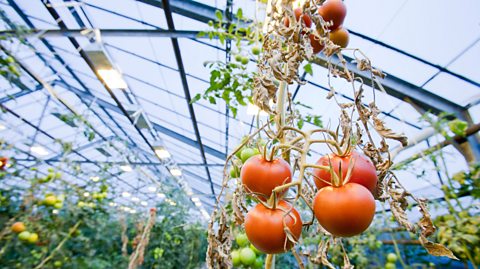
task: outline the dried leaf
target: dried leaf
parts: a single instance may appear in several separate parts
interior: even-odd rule
[[[431,242],[427,238],[422,235],[419,238],[420,242],[425,249],[426,249],[428,253],[434,256],[442,256],[457,260],[459,259],[453,254],[451,250],[440,244]]]
[[[425,199],[417,199],[418,205],[420,208],[420,212],[422,215],[422,217],[418,223],[421,229],[421,235],[425,237],[427,237],[431,235],[435,232],[436,229],[431,219],[431,217],[428,211],[426,201]]]
[[[318,247],[318,251],[316,256],[313,260],[312,262],[319,264],[322,264],[326,266],[331,269],[335,269],[335,268],[328,260],[328,250],[330,245],[330,241],[328,240],[321,240]]]

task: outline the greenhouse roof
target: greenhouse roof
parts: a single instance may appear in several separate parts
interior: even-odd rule
[[[221,190],[225,158],[255,126],[254,117],[242,108],[235,119],[226,108],[225,103],[211,104],[203,99],[191,104],[191,98],[209,87],[209,71],[203,62],[215,60],[225,61],[228,50],[217,40],[197,37],[198,32],[209,30],[207,22],[215,19],[215,10],[228,10],[227,1],[155,0],[102,0],[52,1],[0,0],[4,12],[2,28],[3,36],[20,25],[32,30],[24,43],[14,42],[4,48],[18,60],[22,68],[21,78],[12,84],[3,77],[0,81],[3,91],[0,102],[6,112],[1,115],[2,137],[19,150],[15,157],[27,168],[42,159],[41,171],[53,166],[58,167],[64,157],[81,167],[81,174],[68,171],[72,182],[82,183],[98,176],[99,164],[111,164],[112,168],[103,175],[114,182],[118,204],[132,204],[151,205],[164,198],[161,194],[162,184],[175,174],[177,181],[199,206],[209,211],[215,206],[215,197]],[[424,111],[451,113],[460,118],[476,123],[480,120],[480,26],[480,2],[472,0],[447,8],[436,1],[346,1],[349,14],[344,25],[351,31],[350,46],[364,51],[376,67],[388,74],[382,82],[388,95],[380,91],[375,94],[377,104],[383,112],[382,117],[391,128],[404,132],[410,138],[418,137],[427,125],[418,120]],[[325,99],[330,90],[327,84],[327,70],[320,65],[324,60],[321,55],[313,69],[313,75],[303,74],[307,85],[290,87],[295,99],[313,108],[312,114],[321,115],[324,123],[337,124],[339,108]],[[102,84],[96,75],[92,51],[104,51],[122,77],[127,89],[109,89]],[[413,170],[396,172],[409,191],[433,198],[441,196],[438,176],[420,181]],[[400,161],[443,140],[440,135],[434,135],[399,153],[394,161]],[[444,149],[450,174],[466,168],[466,162],[452,145]],[[74,111],[88,120],[95,137],[91,139],[78,131],[78,122],[67,122],[61,117]],[[233,11],[242,8],[246,17],[254,19],[263,15],[256,13],[256,5],[265,6],[251,0],[233,1]],[[478,160],[480,154],[479,137],[472,136],[468,140]],[[160,160],[153,150],[163,147],[171,154],[170,160]],[[340,85],[337,94],[340,101],[354,98],[350,91],[342,91]],[[59,141],[71,142],[73,150],[65,157]],[[435,163],[429,163],[430,167],[423,163],[421,168],[435,170]],[[315,152],[326,152],[326,148],[318,147]],[[252,60],[248,67],[254,70],[256,65]],[[366,90],[366,100],[373,95]],[[391,142],[392,148],[399,147],[398,143]]]

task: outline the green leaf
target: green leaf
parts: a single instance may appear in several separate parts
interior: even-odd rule
[[[207,33],[203,31],[202,31],[198,33],[197,36],[199,38],[203,37],[207,35]]]
[[[215,13],[216,18],[220,21],[222,21],[223,17],[223,15],[221,11],[220,10],[216,10]]]
[[[244,102],[244,98],[241,91],[235,91],[235,97],[238,103],[243,106],[246,106],[246,103]]]
[[[201,96],[201,94],[196,94],[193,99],[192,98],[190,104],[191,102],[191,104],[196,102],[201,99],[202,94]]]
[[[243,11],[240,7],[237,11],[236,17],[239,19],[243,18]]]
[[[306,64],[303,68],[306,73],[312,76],[313,76],[313,72],[311,63],[307,63],[309,64]]]
[[[231,107],[229,107],[232,112],[233,117],[236,118],[236,117],[238,110],[237,108],[233,107],[229,106]]]
[[[313,120],[313,124],[318,127],[323,127],[323,124],[321,120],[321,116],[314,116]]]
[[[302,129],[304,125],[304,120],[303,119],[299,119],[297,123],[297,127],[300,129]]]
[[[216,101],[214,97],[211,96],[207,97],[209,98],[209,102],[212,104],[216,104]]]
[[[219,40],[222,45],[224,45],[225,41],[225,36],[222,34],[219,35]]]

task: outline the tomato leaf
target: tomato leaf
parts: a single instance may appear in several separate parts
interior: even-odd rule
[[[313,72],[311,63],[307,63],[309,64],[306,64],[303,68],[305,72],[312,76],[313,76]]]
[[[434,256],[444,256],[453,259],[458,260],[458,258],[453,254],[451,250],[440,244],[429,241],[428,239],[421,235],[419,239],[422,246],[426,249],[428,253]]]
[[[192,100],[191,98],[190,104],[194,103],[201,99],[201,94],[196,94]]]

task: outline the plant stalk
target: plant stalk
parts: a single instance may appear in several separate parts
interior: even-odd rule
[[[267,254],[266,259],[265,265],[265,269],[274,269],[275,267],[275,255],[273,254]]]

